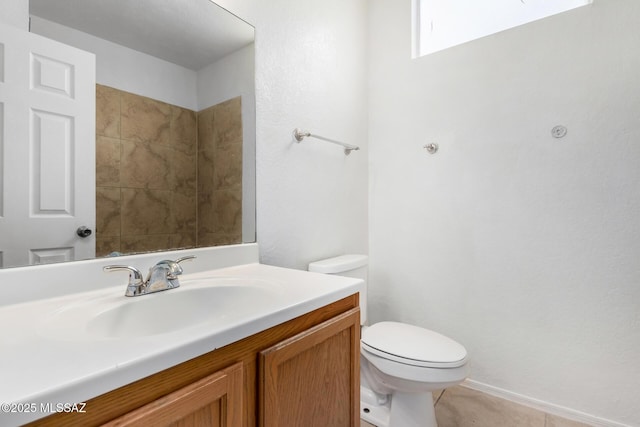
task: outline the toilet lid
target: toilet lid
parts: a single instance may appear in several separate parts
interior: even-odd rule
[[[455,341],[445,336],[430,330],[415,326],[396,322],[380,322],[362,330],[361,341],[364,349],[385,358],[407,364],[418,366],[448,368],[459,367],[466,363],[467,352],[464,347]]]

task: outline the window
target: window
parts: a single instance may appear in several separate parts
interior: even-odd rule
[[[589,4],[593,0],[413,0],[415,25],[414,30],[414,57],[420,56],[435,52],[511,28]]]

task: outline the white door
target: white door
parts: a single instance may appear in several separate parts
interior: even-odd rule
[[[95,233],[83,238],[75,232],[80,226],[95,230],[95,55],[16,28],[0,25],[0,266],[30,265],[95,257]]]

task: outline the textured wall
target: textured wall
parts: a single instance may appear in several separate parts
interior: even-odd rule
[[[637,29],[640,22],[640,4],[634,0],[596,1],[591,5],[411,61],[410,1],[372,0],[371,5],[370,177],[371,265],[370,303],[372,320],[397,319],[432,328],[461,341],[471,353],[471,379],[512,392],[629,425],[640,426],[640,360],[640,321],[638,306],[640,299],[640,167],[640,54]],[[569,128],[564,139],[554,139],[549,130],[559,123]],[[440,151],[432,157],[421,147],[428,142],[440,143]]]

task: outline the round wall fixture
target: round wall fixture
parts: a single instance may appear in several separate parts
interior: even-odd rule
[[[553,127],[551,131],[552,136],[555,138],[560,138],[564,137],[567,133],[567,129],[566,127],[561,125],[556,125],[558,126]]]
[[[426,145],[422,148],[425,148],[429,154],[434,154],[438,151],[439,147],[438,144],[434,143],[430,143]]]

